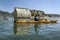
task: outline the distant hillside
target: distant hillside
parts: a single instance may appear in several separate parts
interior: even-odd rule
[[[11,13],[3,11],[0,11],[1,16],[11,16]]]
[[[44,14],[50,17],[60,17],[60,15],[58,14]]]

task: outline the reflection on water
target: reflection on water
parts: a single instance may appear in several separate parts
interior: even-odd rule
[[[31,24],[14,24],[16,25],[15,28],[15,34],[17,35],[18,34],[22,35],[27,34],[27,35],[32,34],[34,34],[35,30],[34,32],[34,27],[33,26],[35,25]]]
[[[40,34],[40,28],[44,26],[48,27],[47,26],[49,25],[45,24],[41,23],[42,24],[15,24],[14,27],[14,33],[17,35],[27,35],[36,34]]]
[[[38,25],[39,24],[34,24],[34,28],[37,35],[38,33],[38,29],[37,31]]]
[[[17,24],[14,24],[14,32],[16,35],[17,31]]]
[[[37,35],[38,33],[38,29],[37,31],[38,25],[39,24],[34,24],[34,28]]]

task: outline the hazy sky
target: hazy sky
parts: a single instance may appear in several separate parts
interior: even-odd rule
[[[45,11],[43,12],[48,13],[55,14],[53,13],[59,14],[60,12],[60,0],[0,0],[0,10],[11,12],[13,12],[15,6],[16,7],[20,7],[32,9],[35,9]]]

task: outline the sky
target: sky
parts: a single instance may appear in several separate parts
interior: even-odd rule
[[[45,12],[47,14],[60,14],[60,0],[0,0],[0,10],[4,11],[13,12],[14,11],[14,7],[19,7],[32,9],[41,10]]]

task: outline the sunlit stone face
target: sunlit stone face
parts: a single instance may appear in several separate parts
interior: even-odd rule
[[[17,17],[30,17],[31,16],[31,12],[29,10],[25,9],[18,9],[17,7],[16,12],[17,10]]]

